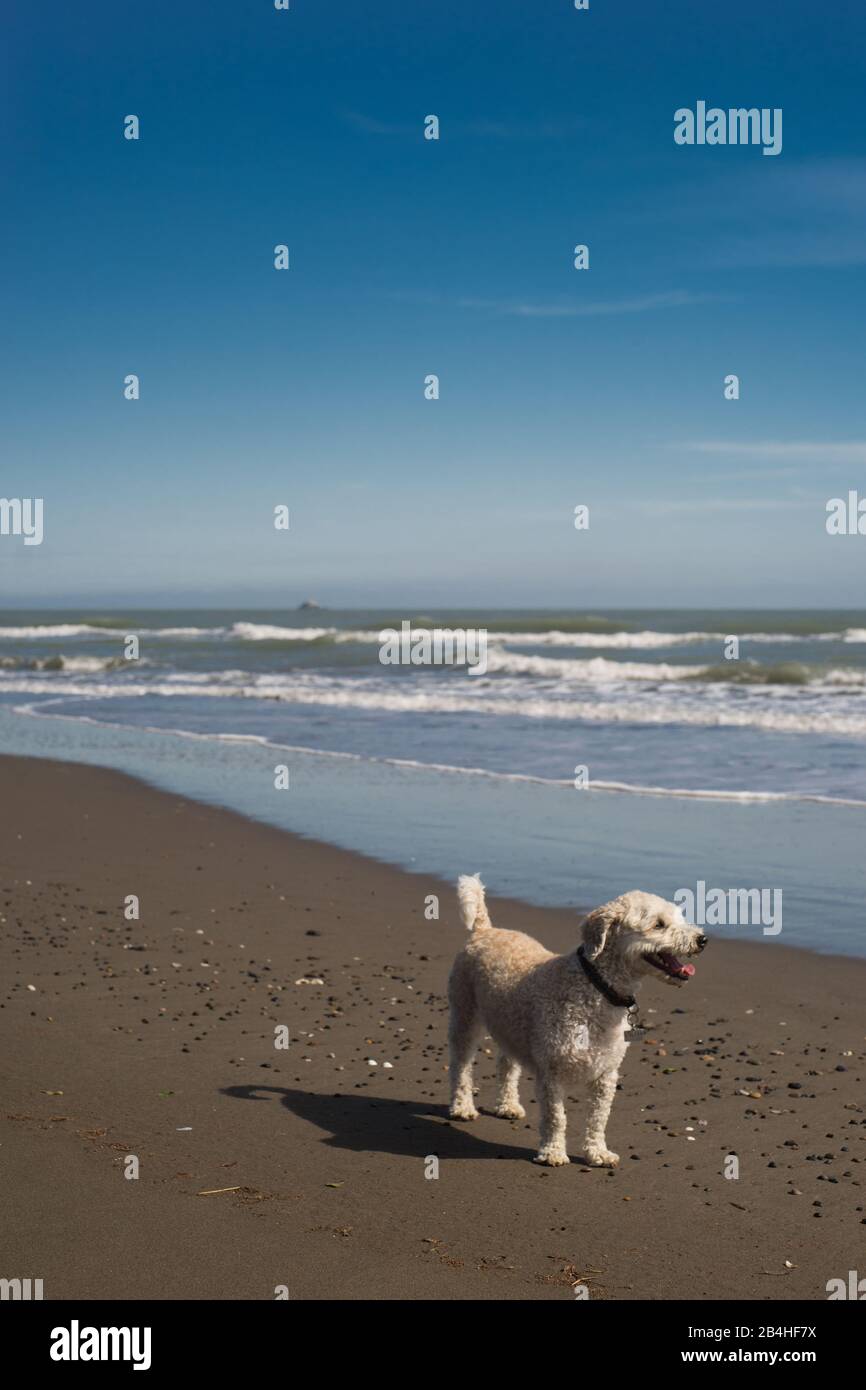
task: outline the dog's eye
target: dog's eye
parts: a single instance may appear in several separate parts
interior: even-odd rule
[[[656,923],[656,927],[660,929],[664,929],[666,924],[664,919],[659,918]]]

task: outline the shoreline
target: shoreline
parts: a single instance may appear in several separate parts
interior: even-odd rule
[[[307,757],[350,761],[397,769],[411,769],[429,773],[486,779],[496,782],[523,783],[549,788],[567,789],[574,786],[573,777],[553,778],[531,773],[508,772],[477,766],[431,762],[274,741],[263,735],[225,732],[204,732],[157,725],[129,725],[122,722],[51,711],[43,713],[43,705],[32,703],[10,707],[14,716],[23,718],[64,720],[74,724],[89,723],[101,728],[124,732],[133,727],[140,733],[202,741],[249,744],[279,752],[298,754]],[[585,790],[592,794],[692,801],[726,805],[818,805],[866,810],[866,799],[840,797],[822,793],[673,787],[600,780],[588,781]],[[0,757],[16,755],[2,752]]]
[[[614,1175],[573,1164],[552,1172],[533,1165],[536,1111],[532,1082],[525,1083],[526,1123],[506,1122],[486,1113],[472,1126],[451,1125],[446,1116],[445,986],[451,959],[462,943],[453,886],[169,792],[112,769],[5,755],[0,760],[4,982],[0,1026],[4,1076],[3,1141],[7,1275],[42,1277],[49,1298],[270,1298],[281,1283],[297,1298],[569,1299],[582,1278],[594,1299],[826,1298],[826,1281],[856,1267],[866,1213],[866,1122],[863,1117],[865,961],[768,942],[714,941],[687,987],[646,985],[639,1001],[653,1031],[629,1050],[608,1133],[623,1162]],[[527,930],[555,950],[574,949],[578,912],[498,898],[491,880],[489,904],[496,925]],[[477,1072],[482,1110],[492,1103],[492,1058],[480,1051]],[[581,1105],[570,1102],[569,1148],[578,1151]],[[122,902],[132,892],[141,898],[141,920],[126,921]],[[425,896],[440,894],[440,920],[424,919]],[[723,1178],[724,1158],[739,1155],[740,1180]],[[274,1050],[274,1028],[289,1027],[289,1051]],[[139,1159],[139,1180],[123,1180],[129,1156]],[[424,1178],[430,1155],[439,1160],[439,1179]],[[455,863],[454,877],[480,865]]]
[[[454,896],[458,873],[470,872],[464,866],[456,865],[452,881],[433,871],[409,868],[316,836],[281,827],[271,822],[240,811],[225,803],[208,801],[185,793],[176,793],[142,776],[105,765],[84,763],[48,756],[16,755],[0,751],[0,770],[6,762],[49,764],[59,767],[104,773],[160,795],[236,818],[240,825],[261,827],[293,841],[383,868],[412,879],[422,878],[429,884],[437,885],[446,899]],[[722,947],[732,945],[761,951],[767,947],[811,959],[844,961],[864,970],[866,981],[866,957],[850,955],[843,951],[822,950],[777,940],[769,933],[769,939],[749,940],[729,937],[717,938],[714,944]],[[496,893],[495,886],[486,885],[489,898],[510,912],[548,914],[567,914],[576,925],[597,903],[539,904],[518,896]],[[284,750],[365,761],[360,755],[324,752],[319,750],[284,746]],[[154,729],[155,733],[178,732],[183,736],[208,738],[212,736]],[[432,767],[432,771],[464,771],[459,769]],[[80,716],[50,716],[75,719]],[[383,759],[368,759],[374,762],[389,762]],[[268,745],[278,749],[282,745]]]
[[[588,797],[566,787],[496,775],[454,775],[429,764],[379,760],[343,751],[281,752],[251,736],[220,737],[211,732],[186,735],[56,713],[27,718],[0,702],[0,748],[8,753],[118,770],[171,794],[230,809],[242,816],[416,873],[419,869],[451,884],[455,865],[469,859],[481,866],[492,889],[508,899],[544,907],[594,905],[628,882],[670,899],[706,885],[772,885],[785,893],[784,942],[819,953],[866,959],[860,909],[866,888],[855,809],[845,807],[786,801],[756,802],[626,795]],[[707,924],[718,940],[767,939],[752,908],[742,926]],[[291,766],[292,795],[274,791],[274,760]]]

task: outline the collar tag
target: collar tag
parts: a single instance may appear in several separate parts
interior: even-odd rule
[[[639,1020],[638,1016],[639,1010],[636,1003],[628,1010],[626,1021],[628,1025],[623,1035],[626,1041],[638,1039],[646,1035],[648,1028]]]

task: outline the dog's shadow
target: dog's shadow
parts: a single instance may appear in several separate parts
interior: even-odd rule
[[[505,1141],[505,1135],[513,1133],[507,1120],[496,1120],[504,1131],[502,1140],[486,1140],[473,1132],[478,1122],[462,1123],[449,1121],[444,1107],[424,1102],[345,1094],[320,1095],[312,1092],[270,1085],[237,1085],[221,1088],[220,1094],[239,1100],[259,1101],[278,1096],[286,1109],[330,1134],[321,1141],[329,1146],[356,1152],[377,1152],[416,1157],[434,1155],[439,1158],[466,1159],[470,1158],[525,1160],[532,1157],[531,1138],[521,1148]]]

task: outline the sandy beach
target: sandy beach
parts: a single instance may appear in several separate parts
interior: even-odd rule
[[[533,1166],[536,1106],[526,1083],[527,1122],[506,1122],[491,1116],[493,1056],[479,1058],[481,1120],[467,1127],[447,1120],[446,980],[462,937],[452,887],[148,787],[115,771],[8,756],[0,761],[0,842],[3,1275],[43,1279],[46,1299],[270,1299],[280,1285],[295,1299],[572,1299],[578,1282],[596,1299],[826,1299],[826,1281],[863,1266],[866,1229],[866,1046],[863,1014],[866,962],[809,954],[778,944],[711,943],[688,986],[646,985],[640,999],[651,1031],[629,1051],[608,1134],[622,1161],[618,1172]],[[488,896],[495,924],[528,930],[555,950],[574,949],[577,914],[500,900],[491,881]],[[424,918],[428,894],[441,897],[439,921]],[[129,894],[140,898],[140,920],[124,918]],[[579,1141],[577,1104],[571,1106],[570,1151]],[[739,1159],[739,1178],[724,1177],[728,1155]],[[280,1025],[289,1031],[288,1051],[273,1046]],[[483,870],[484,864],[455,863],[453,872]],[[574,903],[588,907],[576,877]],[[611,883],[611,895],[637,884]]]

